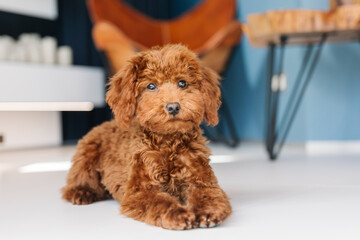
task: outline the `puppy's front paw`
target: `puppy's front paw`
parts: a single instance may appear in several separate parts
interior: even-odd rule
[[[92,203],[96,201],[97,199],[97,195],[92,190],[88,188],[82,187],[68,188],[66,187],[62,189],[63,195],[63,199],[64,199],[70,202],[75,205],[84,205]]]
[[[193,226],[195,222],[195,213],[191,212],[184,208],[176,208],[172,209],[161,218],[161,225],[163,228],[175,230],[182,230],[191,229]]]
[[[214,227],[218,225],[230,214],[231,210],[223,209],[218,209],[214,208],[213,210],[204,210],[196,211],[196,218],[195,225],[196,227],[205,228],[210,228]]]
[[[196,226],[202,228],[211,228],[216,226],[221,223],[223,219],[221,217],[215,216],[214,215],[209,213],[209,214],[204,213],[202,214],[197,214],[196,217]]]

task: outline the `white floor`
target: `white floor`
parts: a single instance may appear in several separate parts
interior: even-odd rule
[[[287,147],[277,162],[268,161],[261,144],[243,144],[237,150],[229,149],[223,146],[213,146],[214,160],[212,165],[221,185],[231,198],[234,213],[221,225],[212,229],[200,229],[185,231],[169,231],[147,225],[119,215],[118,210],[119,204],[112,200],[100,202],[86,206],[74,206],[60,199],[60,189],[65,182],[66,170],[76,148],[68,147],[32,150],[0,152],[0,240],[17,239],[136,239],[143,237],[150,239],[226,239],[307,240],[311,239],[322,240],[338,239],[343,240],[360,240],[360,156],[355,154],[307,156],[301,147]]]

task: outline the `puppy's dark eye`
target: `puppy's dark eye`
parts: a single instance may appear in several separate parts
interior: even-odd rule
[[[156,89],[156,85],[154,83],[150,83],[147,87],[148,90],[152,91]]]
[[[188,83],[184,80],[181,80],[178,82],[178,86],[181,88],[186,88],[187,84]]]

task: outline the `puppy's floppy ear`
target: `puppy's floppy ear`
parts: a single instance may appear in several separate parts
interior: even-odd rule
[[[134,60],[128,63],[111,78],[109,84],[110,86],[106,94],[106,101],[109,105],[113,112],[115,119],[120,126],[124,128],[128,128],[135,113],[136,103],[135,89],[137,74],[137,67]]]
[[[218,117],[218,110],[221,104],[220,98],[221,96],[221,92],[219,86],[220,84],[219,79],[220,81],[220,76],[213,70],[207,67],[202,65],[201,68],[201,76],[202,74],[201,86],[200,88],[203,95],[205,107],[205,111],[204,118],[208,125],[213,125],[213,126],[217,125],[219,120]]]

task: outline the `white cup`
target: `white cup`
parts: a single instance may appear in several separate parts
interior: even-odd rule
[[[67,46],[61,46],[58,48],[57,55],[57,64],[65,66],[68,66],[73,64],[73,53],[71,47]]]
[[[41,50],[42,62],[46,64],[54,64],[56,59],[57,47],[57,42],[55,38],[53,37],[44,37],[41,41]]]
[[[24,62],[26,59],[26,48],[23,44],[19,43],[16,43],[12,49],[12,50],[9,55],[8,60],[13,61],[20,62]]]
[[[24,33],[19,36],[19,41],[17,42],[25,46],[26,50],[26,52],[25,61],[34,63],[38,63],[41,62],[41,38],[39,34],[33,33]]]
[[[15,46],[15,41],[12,37],[4,35],[6,36],[0,36],[0,61],[7,60],[9,60],[11,52],[12,52]]]

